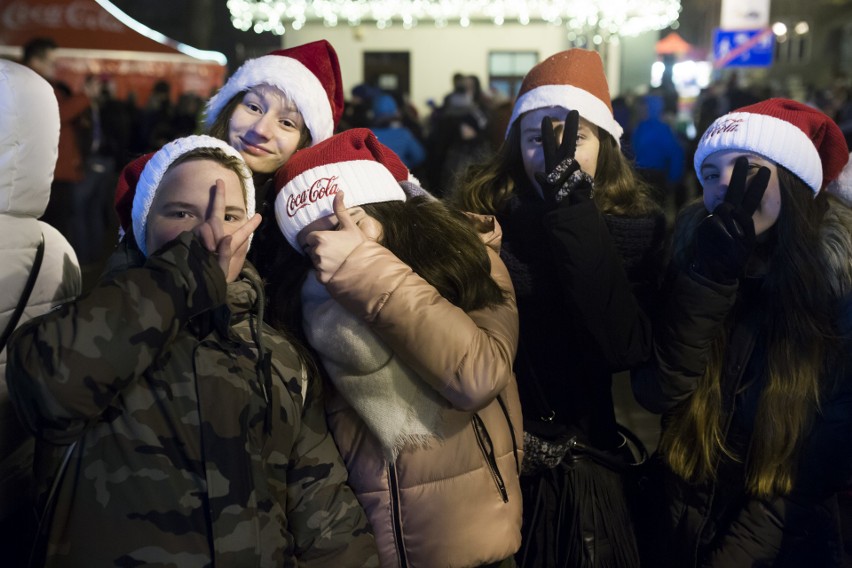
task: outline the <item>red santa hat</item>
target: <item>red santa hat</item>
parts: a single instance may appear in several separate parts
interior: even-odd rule
[[[561,107],[571,110],[577,110],[581,117],[607,132],[619,143],[624,128],[614,119],[608,84],[601,59],[598,52],[577,48],[554,54],[532,68],[524,78],[507,129],[507,135],[513,124],[521,115],[529,111],[550,107]]]
[[[365,204],[406,200],[405,182],[412,180],[408,170],[398,156],[386,146],[382,145],[369,129],[355,128],[343,132],[310,148],[303,149],[295,153],[276,173],[274,182],[277,192],[274,205],[277,222],[286,239],[297,251],[302,252],[297,240],[298,233],[306,226],[317,219],[333,214],[333,200],[338,191],[344,191],[346,208]]]
[[[699,179],[701,166],[705,159],[714,152],[725,150],[733,150],[757,154],[785,168],[797,176],[816,193],[837,178],[849,158],[847,146],[842,132],[832,119],[817,109],[789,99],[773,98],[734,111],[719,118],[709,127],[700,140],[694,158],[694,167]]]
[[[282,91],[296,106],[303,118],[314,143],[327,139],[332,135],[344,109],[344,98],[340,68],[337,55],[333,47],[325,39],[295,47],[274,51],[264,56],[249,60],[239,67],[220,90],[208,101],[204,122],[208,130],[225,106],[236,95],[260,84],[272,86]]]
[[[115,196],[115,206],[119,221],[122,235],[132,228],[137,245],[144,255],[148,256],[146,241],[147,216],[163,177],[170,167],[177,159],[191,151],[202,148],[214,148],[222,150],[225,154],[237,158],[242,166],[241,176],[245,189],[247,215],[249,219],[255,215],[255,190],[250,169],[245,164],[241,155],[230,145],[216,138],[204,135],[194,135],[177,139],[165,145],[158,151],[143,155],[126,165],[120,173]]]

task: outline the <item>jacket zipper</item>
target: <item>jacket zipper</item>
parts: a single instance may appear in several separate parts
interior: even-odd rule
[[[478,414],[474,414],[471,420],[475,435],[482,454],[504,503],[509,501],[508,495],[505,484],[496,462],[492,441],[482,420]]]
[[[394,463],[390,462],[388,466],[388,477],[390,489],[390,500],[392,519],[392,524],[394,535],[394,539],[397,544],[396,548],[400,567],[407,568],[407,558],[402,538],[401,513],[399,499],[399,489],[397,476]]]

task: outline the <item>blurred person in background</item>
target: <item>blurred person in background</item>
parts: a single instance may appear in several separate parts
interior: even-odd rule
[[[27,42],[23,47],[22,64],[34,70],[52,85],[58,102],[60,115],[60,128],[59,151],[49,202],[42,219],[56,228],[67,238],[71,239],[74,220],[71,213],[73,206],[73,194],[76,184],[85,178],[85,155],[91,140],[91,116],[90,101],[86,94],[72,92],[68,85],[56,80],[56,53],[59,45],[50,37],[37,37]]]
[[[426,156],[424,147],[415,135],[402,124],[399,108],[393,96],[385,93],[379,95],[373,100],[372,109],[373,116],[371,129],[380,142],[395,152],[406,166],[410,170],[417,176],[419,172],[415,171],[424,163]]]
[[[661,207],[666,211],[668,202],[678,184],[681,183],[684,173],[684,151],[672,128],[663,118],[663,99],[660,95],[645,95],[639,100],[638,109],[640,119],[632,135],[632,147],[635,158],[635,167],[638,173],[652,189],[654,198]]]

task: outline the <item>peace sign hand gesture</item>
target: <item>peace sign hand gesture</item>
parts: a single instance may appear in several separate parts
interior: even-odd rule
[[[207,250],[217,256],[218,263],[224,274],[227,282],[234,282],[243,266],[250,236],[257,228],[262,220],[261,215],[256,214],[242,226],[229,235],[225,235],[224,224],[226,207],[225,202],[225,184],[223,180],[217,179],[204,222],[195,227],[192,232]]]
[[[752,217],[760,203],[768,184],[771,174],[768,168],[763,167],[748,181],[749,162],[747,157],[741,156],[736,160],[725,198],[697,227],[694,242],[695,261],[693,267],[698,273],[715,282],[724,283],[736,280],[742,273],[756,243],[754,224]]]
[[[328,284],[338,269],[357,246],[366,241],[377,241],[381,234],[381,225],[373,218],[365,215],[355,221],[344,203],[344,191],[339,191],[334,197],[333,208],[338,224],[336,230],[313,231],[304,237],[304,244],[303,248],[311,260],[316,271],[317,278],[321,283]]]
[[[535,172],[535,177],[543,191],[545,199],[554,206],[568,197],[569,206],[590,200],[593,190],[593,180],[589,175],[582,171],[575,157],[579,124],[579,112],[573,109],[566,116],[561,144],[557,147],[556,138],[551,117],[547,116],[542,119],[541,128],[542,141],[546,172]]]

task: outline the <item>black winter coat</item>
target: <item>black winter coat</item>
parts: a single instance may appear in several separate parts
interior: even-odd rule
[[[639,300],[656,290],[665,225],[662,213],[636,218],[603,216],[593,202],[549,208],[540,197],[529,191],[514,195],[503,215],[497,215],[504,232],[501,256],[509,270],[516,293],[520,324],[520,342],[515,364],[526,431],[554,430],[539,419],[553,415],[555,426],[582,443],[615,455],[622,439],[617,429],[612,396],[612,373],[643,363],[651,355],[651,326]],[[522,547],[516,557],[520,566],[616,566],[630,568],[638,563],[637,547],[620,474],[589,462],[573,463],[569,457],[552,469],[520,477],[524,501],[524,530]]]
[[[839,273],[825,276],[839,282],[838,290],[846,290],[836,299],[837,329],[842,345],[828,366],[822,405],[801,450],[795,484],[790,495],[761,500],[746,493],[744,463],[725,457],[720,460],[715,481],[688,483],[663,465],[660,516],[651,548],[659,554],[649,562],[654,566],[724,568],[754,566],[830,568],[841,564],[841,555],[836,494],[852,479],[852,299],[849,275],[852,270],[849,224],[852,214],[847,210],[835,210],[826,217],[833,226],[827,232],[838,232],[847,248],[836,255]],[[784,307],[770,305],[761,289],[763,278],[747,278],[739,285],[720,285],[707,280],[688,269],[676,267],[667,286],[668,298],[657,333],[653,366],[633,373],[634,395],[647,409],[666,414],[691,395],[707,364],[709,347],[728,319],[729,332],[721,380],[722,406],[725,442],[735,455],[746,456],[750,444],[760,395],[766,379],[766,312]]]
[[[601,449],[611,449],[621,441],[616,429],[611,390],[613,373],[630,368],[646,361],[651,353],[651,325],[642,308],[642,299],[652,298],[660,277],[660,257],[665,231],[663,214],[635,218],[603,216],[592,202],[550,210],[541,198],[529,191],[513,197],[506,211],[497,217],[504,233],[501,256],[510,272],[517,296],[520,324],[520,345],[515,365],[525,419],[553,411],[557,421],[582,440]],[[549,408],[542,408],[540,395],[530,386],[540,383]]]

